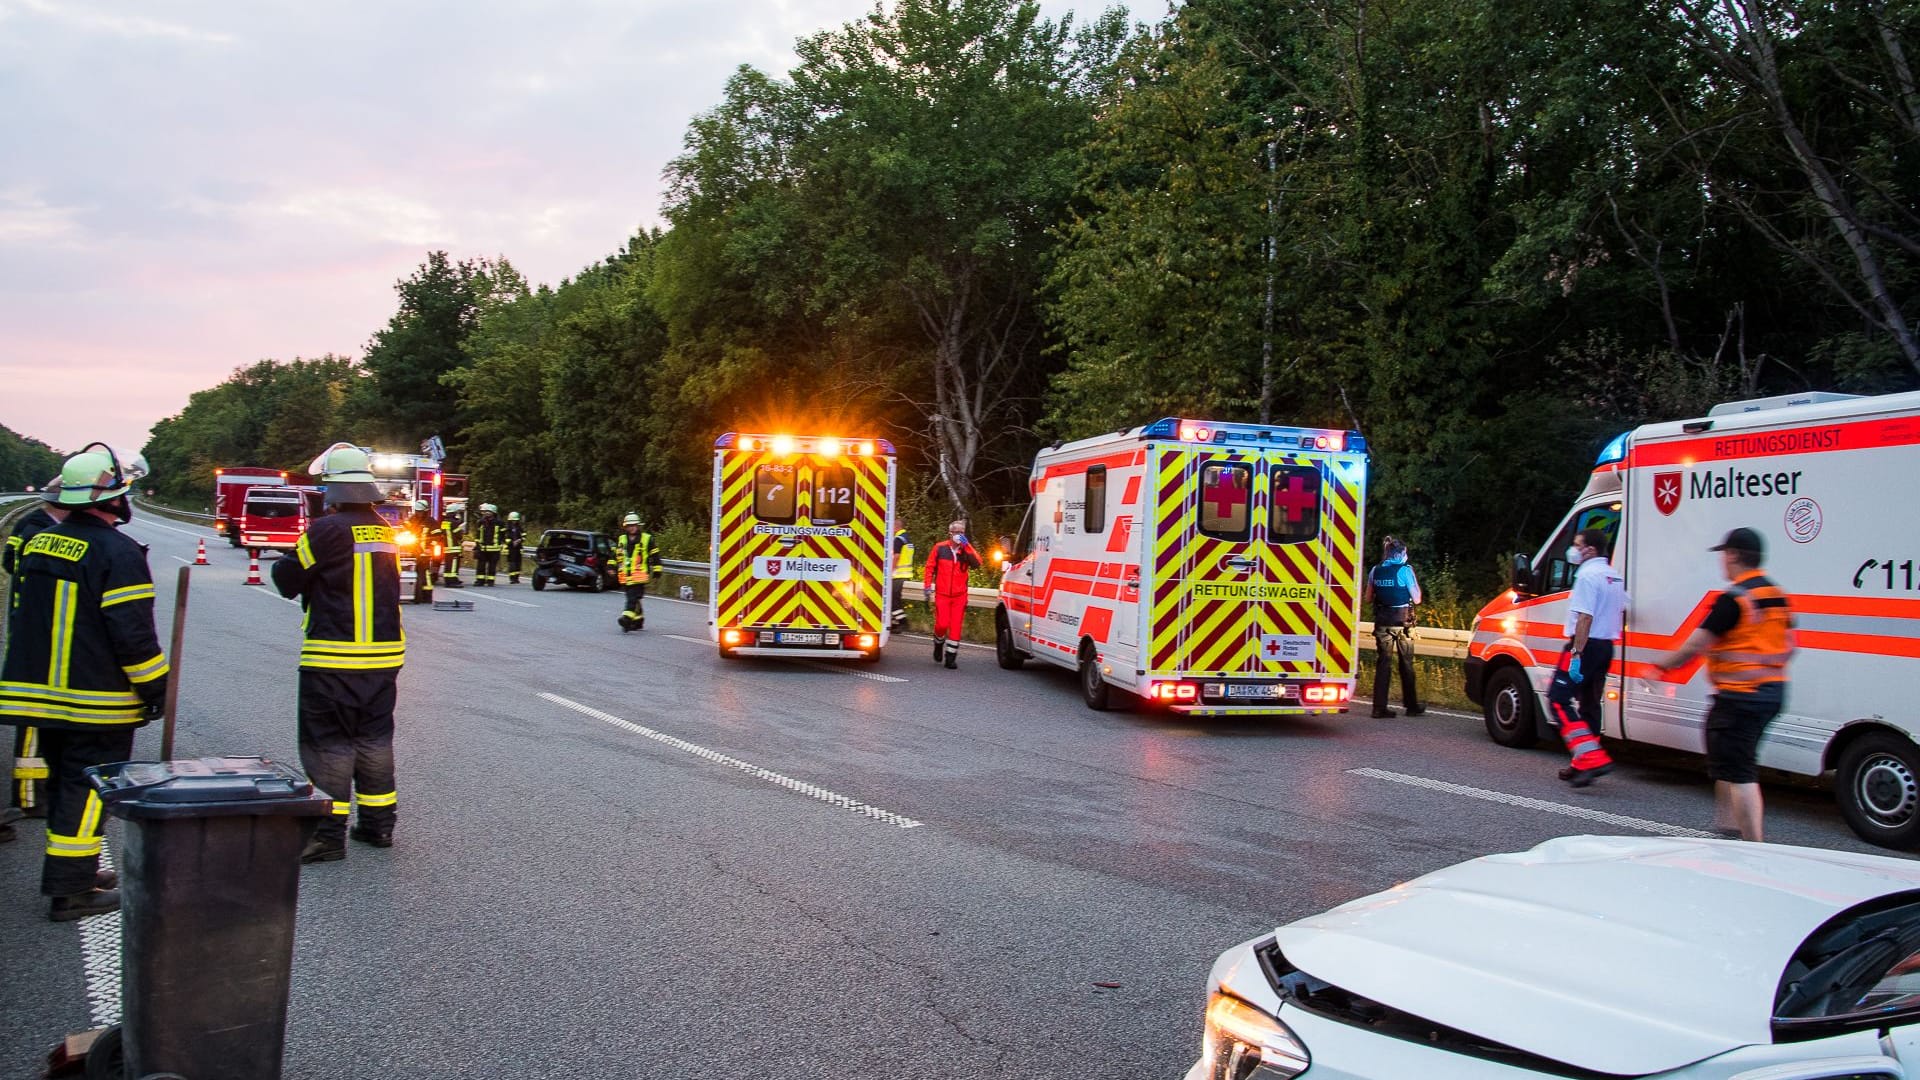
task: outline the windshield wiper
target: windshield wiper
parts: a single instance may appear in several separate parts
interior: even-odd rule
[[[1863,990],[1886,973],[1894,961],[1911,950],[1904,939],[1917,936],[1910,928],[1903,935],[1898,928],[1888,928],[1843,949],[1826,959],[1790,984],[1775,1010],[1777,1019],[1818,1018],[1835,1015],[1830,1006],[1832,998],[1843,991]]]

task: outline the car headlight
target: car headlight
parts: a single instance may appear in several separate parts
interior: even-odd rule
[[[1235,996],[1217,991],[1211,995],[1206,1012],[1204,1050],[1207,1080],[1286,1080],[1304,1073],[1310,1065],[1310,1057],[1306,1048],[1282,1022]]]

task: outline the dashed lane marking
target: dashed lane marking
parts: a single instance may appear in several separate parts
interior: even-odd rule
[[[567,698],[542,691],[537,697],[711,762],[741,771],[745,774],[872,819],[906,829],[921,827],[922,822],[872,806],[832,791],[752,764],[685,740],[631,722]]]
[[[1576,806],[1373,768],[1348,769],[1348,774],[1393,782],[1420,788],[1646,832],[1668,836],[1712,839],[1714,834],[1701,830]]]
[[[83,918],[77,922],[81,943],[86,992],[93,1024],[97,1027],[118,1023],[121,1019],[121,913],[115,912]],[[102,870],[114,869],[111,855],[104,843],[98,864]]]
[[[158,523],[149,516],[139,519],[135,524],[139,527],[152,527],[198,538],[205,538],[210,535],[210,530],[195,530],[179,528],[174,526]]]
[[[663,636],[675,640],[702,646],[713,646],[715,643],[709,640],[674,634],[664,634]]]

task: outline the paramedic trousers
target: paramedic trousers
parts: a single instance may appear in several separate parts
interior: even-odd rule
[[[1597,735],[1602,726],[1601,701],[1614,653],[1614,642],[1590,637],[1580,655],[1582,682],[1574,684],[1569,673],[1572,658],[1571,641],[1563,650],[1549,688],[1549,711],[1571,756],[1571,765],[1577,769],[1589,769],[1612,763]]]
[[[41,751],[49,766],[47,840],[41,887],[42,895],[54,897],[86,893],[93,888],[102,848],[103,804],[83,774],[88,767],[126,761],[133,753],[134,727],[117,725],[99,730],[38,729]]]
[[[494,582],[500,558],[500,549],[488,548],[478,548],[475,555],[476,567],[475,584],[490,585]]]
[[[522,571],[522,546],[518,544],[509,544],[506,549],[506,564],[511,583],[516,583]]]
[[[8,805],[17,807],[30,816],[45,815],[48,770],[42,751],[42,742],[39,729],[22,725],[16,729]]]
[[[1374,635],[1376,646],[1376,666],[1373,690],[1373,712],[1382,712],[1388,709],[1393,673],[1396,665],[1401,683],[1403,704],[1408,710],[1420,707],[1415,679],[1414,658],[1414,646],[1411,627],[1376,625]]]
[[[631,616],[636,620],[644,622],[643,598],[646,592],[646,583],[637,583],[624,586],[625,594],[625,606],[623,614]]]
[[[322,821],[315,838],[331,844],[344,841],[347,807],[358,806],[357,827],[384,837],[393,831],[397,810],[393,740],[398,669],[358,672],[301,669],[299,676],[298,704],[300,760],[310,780],[336,801],[335,813]]]
[[[930,598],[934,616],[933,635],[937,641],[958,641],[962,633],[969,595],[963,591],[954,596],[936,594]]]

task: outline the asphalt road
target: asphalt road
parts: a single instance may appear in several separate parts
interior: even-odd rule
[[[400,680],[400,826],[389,852],[354,845],[346,862],[308,867],[303,879],[285,1075],[302,1080],[390,1077],[1176,1077],[1197,1055],[1207,970],[1219,950],[1283,922],[1472,856],[1527,847],[1555,835],[1705,828],[1712,808],[1709,783],[1688,763],[1640,757],[1583,793],[1555,780],[1560,755],[1495,747],[1474,717],[1189,722],[1169,715],[1085,710],[1067,671],[999,671],[987,650],[969,649],[956,672],[935,667],[923,640],[899,640],[877,666],[719,659],[705,637],[704,608],[650,599],[645,632],[617,632],[618,593],[533,592],[525,585],[441,593],[475,601],[471,613],[408,608],[409,660]],[[300,613],[268,587],[245,587],[245,553],[209,543],[213,566],[195,570],[181,699],[180,755],[263,754],[295,763],[294,699]],[[29,1076],[47,1045],[114,1012],[111,928],[94,926],[93,969],[83,959],[84,924],[46,923],[37,888],[38,824],[0,855],[0,1076]],[[1770,790],[1769,829],[1773,841],[1862,850],[1822,792]],[[205,531],[143,516],[127,528],[151,547],[165,637],[176,573]],[[137,753],[157,757],[158,729],[145,730]]]

